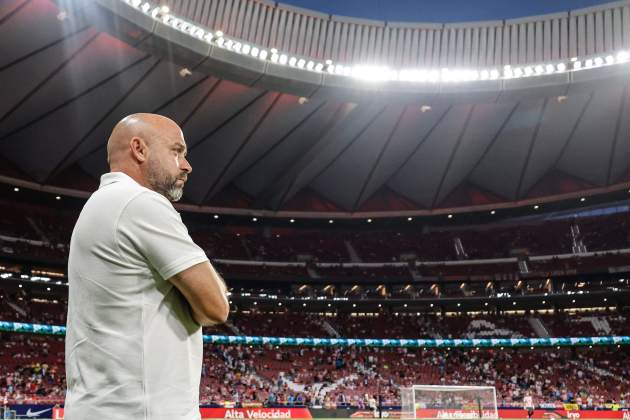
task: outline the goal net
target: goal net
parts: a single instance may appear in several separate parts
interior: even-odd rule
[[[415,385],[400,388],[401,406],[401,419],[498,419],[498,415],[495,388],[491,386],[450,386],[428,385]]]

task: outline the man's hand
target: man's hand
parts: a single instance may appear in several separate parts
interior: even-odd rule
[[[195,265],[173,276],[169,280],[173,285],[177,287],[187,300],[192,310],[193,317],[197,323],[203,326],[215,325],[223,323],[227,320],[229,313],[229,305],[227,297],[227,288],[225,282],[208,261]]]

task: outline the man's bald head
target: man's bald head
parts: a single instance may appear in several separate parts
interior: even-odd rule
[[[192,169],[186,159],[186,145],[181,129],[174,121],[161,115],[145,113],[137,113],[125,117],[114,127],[107,144],[107,158],[111,172],[123,172],[135,179],[139,183],[164,195],[172,201],[177,201],[181,196],[187,175]]]
[[[175,122],[168,118],[157,114],[144,113],[130,114],[117,123],[112,132],[108,141],[107,148],[108,163],[110,164],[110,168],[118,163],[128,157],[129,148],[132,138],[137,137],[142,139],[149,145],[153,142],[162,139],[168,134],[183,137],[181,130]]]

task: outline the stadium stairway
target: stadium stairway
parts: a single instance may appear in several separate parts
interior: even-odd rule
[[[341,337],[341,336],[337,330],[325,319],[321,318],[319,318],[319,324],[321,325],[322,329],[326,331],[331,337],[337,338]]]
[[[350,257],[350,261],[354,263],[362,263],[363,261],[354,247],[349,240],[344,240],[344,244],[347,251]]]
[[[527,320],[532,328],[537,335],[542,338],[548,338],[551,336],[550,335],[547,329],[544,325],[541,319],[536,317],[531,317]]]

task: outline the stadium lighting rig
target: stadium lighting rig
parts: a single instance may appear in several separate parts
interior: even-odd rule
[[[369,82],[453,83],[504,80],[534,77],[570,72],[574,72],[626,63],[630,62],[630,51],[620,51],[614,54],[591,56],[582,58],[574,57],[569,60],[541,63],[519,66],[506,65],[500,68],[465,69],[461,68],[414,68],[393,69],[388,66],[368,65],[347,65],[327,60],[323,61],[307,57],[302,57],[280,51],[275,48],[266,48],[227,36],[221,30],[213,31],[172,14],[167,6],[160,6],[140,0],[120,0],[120,1],[185,34],[236,54],[248,56],[282,66],[287,66],[306,71],[348,77]]]

